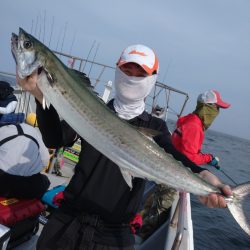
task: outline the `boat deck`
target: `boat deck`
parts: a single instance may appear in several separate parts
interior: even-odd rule
[[[142,242],[141,237],[135,236],[136,243],[135,246],[135,250],[168,250],[172,249],[173,243],[175,239],[178,229],[178,225],[171,225],[170,218],[173,218],[176,206],[178,201],[178,196],[173,204],[170,217],[146,240]],[[63,177],[52,174],[46,174],[51,182],[49,190],[50,189],[59,185],[67,185],[71,178],[74,172],[75,163],[67,159],[66,158],[64,164],[61,170]],[[187,204],[184,206],[189,209],[187,212],[183,211],[181,212],[187,215],[187,217],[183,227],[185,229],[183,232],[183,239],[180,245],[179,250],[192,250],[193,248],[192,224],[191,215],[190,201],[188,196],[186,200]],[[29,240],[14,248],[14,250],[36,250],[36,244],[43,227],[43,224],[40,223],[38,232]],[[150,183],[146,187],[145,192],[148,192],[150,189]]]

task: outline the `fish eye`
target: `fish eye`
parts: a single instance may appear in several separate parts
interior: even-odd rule
[[[29,49],[32,45],[33,44],[29,41],[24,41],[23,45],[25,49]]]

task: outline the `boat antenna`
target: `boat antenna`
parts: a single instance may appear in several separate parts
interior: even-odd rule
[[[171,58],[169,62],[168,62],[166,70],[164,75],[162,83],[163,82],[164,83],[166,79],[167,75],[169,71],[170,65],[172,64],[172,60]]]
[[[52,37],[54,26],[54,17],[53,15],[52,20],[51,30],[50,37],[48,47],[50,47],[50,45]]]
[[[55,50],[57,51],[60,39],[61,35],[61,31],[60,30],[59,34],[56,46],[56,49]]]
[[[33,32],[33,24],[34,22],[32,18],[31,31],[31,35]]]
[[[83,67],[82,72],[84,71],[86,64],[88,60],[90,54],[92,50],[95,45],[96,41],[94,40],[90,49],[87,57],[85,61],[85,63]]]
[[[66,33],[67,29],[68,22],[66,22],[64,28],[63,39],[62,40],[61,51],[59,52],[62,52],[65,38]]]
[[[100,44],[98,42],[97,46],[94,57],[93,58],[90,69],[88,74],[88,78],[92,69],[95,58],[96,58],[97,52],[99,48]]]
[[[72,50],[75,40],[76,36],[76,32],[75,30],[74,34],[70,48],[69,53],[71,55]]]
[[[42,21],[41,12],[39,12],[39,33],[38,38],[40,41],[42,26],[41,28],[42,24]]]
[[[46,10],[44,10],[44,16],[43,29],[43,42],[44,44],[45,36],[45,28],[46,14]]]
[[[37,35],[37,31],[38,21],[38,16],[37,14],[35,27],[34,34],[35,37]]]

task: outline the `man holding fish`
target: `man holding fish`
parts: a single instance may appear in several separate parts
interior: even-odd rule
[[[17,55],[23,50],[25,56],[34,58],[34,62],[39,58],[38,54],[32,56],[32,51],[38,41],[22,31],[18,38],[13,35],[12,40],[12,50],[18,65],[17,70],[17,81],[22,88],[30,92],[36,98],[38,125],[47,147],[59,147],[72,144],[79,135],[81,139],[82,149],[79,156],[79,161],[75,168],[75,173],[72,178],[64,193],[64,200],[61,206],[52,216],[44,228],[37,244],[37,249],[104,249],[109,250],[122,249],[127,250],[134,249],[134,237],[131,231],[129,224],[137,212],[142,198],[146,178],[161,183],[168,184],[172,187],[202,195],[201,202],[210,207],[226,207],[226,201],[220,192],[228,196],[233,195],[230,187],[222,184],[219,179],[207,170],[197,166],[176,150],[172,145],[169,131],[166,124],[163,120],[152,116],[145,111],[145,99],[155,84],[159,68],[157,56],[151,49],[143,45],[133,45],[125,49],[118,61],[115,76],[116,96],[107,105],[111,112],[105,107],[101,112],[95,108],[103,108],[103,103],[98,101],[92,105],[90,95],[83,98],[89,106],[86,110],[81,107],[77,96],[83,87],[73,86],[66,88],[58,87],[59,95],[52,97],[52,90],[60,81],[64,82],[70,79],[74,82],[80,80],[60,64],[61,73],[57,74],[57,69],[51,70],[53,60],[57,65],[58,59],[51,59],[48,54],[41,60],[31,65],[29,75],[18,61],[21,57]],[[148,159],[155,156],[155,163],[158,167],[159,162],[164,161],[164,155],[168,155],[175,166],[181,164],[180,175],[186,177],[179,181],[167,179],[161,179],[162,172],[150,174],[154,164],[146,164]],[[155,155],[154,144],[147,139],[149,152],[140,149],[141,145],[140,140],[144,140],[141,128],[159,131],[159,134],[153,136],[153,140],[165,151],[157,150],[157,158]],[[204,182],[200,185],[197,178],[196,189],[189,187],[189,176],[191,172],[182,166],[189,168],[209,183]],[[136,162],[132,161],[136,157],[136,153],[147,153],[148,157],[142,158]],[[179,175],[170,165],[167,174]],[[66,105],[72,105],[72,109],[63,108],[65,99],[69,100]],[[60,122],[58,113],[68,122]],[[102,123],[90,121],[91,119],[101,119]],[[86,114],[90,118],[86,121],[81,120]],[[140,162],[146,166],[135,168]],[[67,98],[72,96],[77,105]],[[122,129],[128,127],[126,123],[130,124],[128,131]],[[110,137],[110,133],[116,133],[116,135]],[[192,174],[192,178],[196,181],[196,176]],[[15,43],[21,44],[17,49]],[[118,143],[119,147],[112,147]],[[130,154],[123,154],[126,150]],[[141,130],[139,134],[135,129]],[[52,105],[47,105],[48,100]],[[117,130],[122,130],[121,135]],[[177,163],[176,159],[182,163]],[[119,120],[119,124],[115,123]],[[200,187],[202,191],[198,191]]]

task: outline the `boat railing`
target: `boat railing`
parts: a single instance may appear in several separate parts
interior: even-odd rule
[[[115,67],[100,63],[95,61],[82,58],[74,56],[64,53],[56,51],[53,51],[59,58],[61,60],[69,67],[85,73],[90,79],[93,86],[98,93],[104,93],[105,88],[108,85],[111,90],[111,94],[108,99],[112,98],[114,94],[112,90],[112,83],[111,79],[115,79],[114,78]],[[149,112],[154,113],[155,107],[157,106],[161,107],[164,111],[160,114],[160,118],[167,120],[169,114],[175,115],[175,118],[181,116],[183,112],[187,102],[189,98],[188,94],[159,81],[157,81],[155,86],[153,90],[146,100],[146,106]]]
[[[8,249],[8,243],[10,239],[10,236],[11,232],[10,228],[4,225],[0,224],[0,246],[1,250],[5,250]]]
[[[183,237],[184,227],[184,222],[185,210],[186,204],[185,193],[179,193],[180,197],[175,211],[176,211],[171,221],[171,226],[176,226],[177,223],[177,230],[176,235],[172,248],[172,250],[178,250],[181,243]],[[178,218],[177,216],[178,213]]]
[[[26,119],[27,114],[31,112],[35,112],[35,101],[33,96],[28,93],[28,92],[21,89],[19,85],[16,84],[16,74],[7,72],[1,71],[0,72],[1,79],[4,79],[4,77],[8,77],[5,79],[9,79],[5,81],[11,82],[10,83],[11,85],[14,89],[14,94],[16,95],[18,102],[18,104],[16,108],[15,113],[23,113],[25,116]]]
[[[90,79],[92,85],[97,93],[104,93],[106,90],[105,102],[114,97],[114,92],[112,86],[112,79],[114,79],[115,67],[100,63],[61,52],[53,51],[57,56],[65,65],[78,71],[86,74]],[[164,82],[157,81],[155,86],[153,90],[146,100],[146,109],[150,112],[166,121],[169,114],[174,115],[173,119],[182,115],[184,109],[189,98],[188,94],[184,92],[165,84]],[[14,83],[15,93],[20,99],[19,111],[25,112],[32,111],[33,105],[30,105],[29,100],[32,99],[29,94],[22,91],[19,87],[15,82],[15,74],[2,71],[0,71],[0,75],[7,76],[12,78]],[[160,113],[154,112],[157,106],[161,108]]]
[[[193,232],[191,214],[190,196],[189,193],[181,192],[179,192],[179,198],[176,204],[175,203],[176,206],[173,205],[174,209],[171,217],[168,231],[168,235],[166,243],[165,250],[181,250],[179,249],[192,250],[193,248]]]

